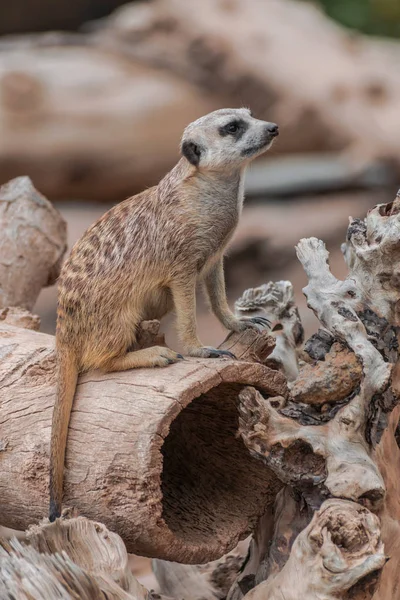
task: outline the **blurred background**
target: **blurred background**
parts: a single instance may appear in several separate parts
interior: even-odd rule
[[[0,3],[0,184],[20,175],[29,175],[37,189],[53,201],[68,223],[70,247],[92,222],[115,203],[156,183],[177,160],[181,130],[191,121],[214,109],[247,105],[256,116],[279,123],[281,134],[271,151],[251,167],[247,175],[245,211],[225,264],[228,292],[231,303],[246,289],[271,280],[288,279],[293,282],[307,335],[313,333],[317,322],[305,305],[301,290],[306,281],[293,247],[300,238],[312,235],[323,238],[330,250],[332,271],[342,278],[346,273],[339,246],[345,235],[349,215],[360,218],[376,203],[392,201],[400,180],[400,0],[214,0],[152,0],[126,3],[120,0],[17,0]],[[55,332],[56,288],[43,290],[36,307],[44,331]],[[206,344],[219,344],[225,333],[199,300],[199,335]],[[178,350],[179,344],[167,319],[167,341]]]

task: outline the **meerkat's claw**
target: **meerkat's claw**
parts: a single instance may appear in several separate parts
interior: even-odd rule
[[[221,350],[211,347],[206,347],[202,349],[205,350],[204,357],[211,358],[218,358],[226,356],[232,359],[236,359],[236,356],[232,353],[226,350]]]
[[[252,321],[252,322],[262,326],[270,328],[271,327],[271,323],[270,320],[264,317],[258,316],[260,317],[253,317],[249,319]]]
[[[247,328],[251,328],[259,330],[261,326],[261,328],[269,328],[271,327],[271,323],[267,318],[259,316],[255,317],[248,317],[240,319],[241,324],[242,324],[244,329]]]
[[[183,356],[167,348],[163,348],[163,351],[159,355],[154,357],[154,366],[162,367],[179,362],[181,360],[183,360]]]

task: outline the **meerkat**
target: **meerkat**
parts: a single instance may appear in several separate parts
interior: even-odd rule
[[[255,119],[248,109],[222,109],[213,112],[188,125],[182,136],[180,160],[158,185],[116,205],[91,226],[73,248],[62,269],[59,280],[56,337],[58,373],[57,396],[53,414],[50,459],[50,499],[49,520],[54,521],[61,513],[65,452],[69,422],[78,376],[82,372],[95,369],[111,372],[143,367],[163,367],[182,359],[181,355],[164,346],[134,350],[136,331],[141,321],[161,318],[175,308],[178,333],[186,354],[193,357],[214,358],[225,355],[233,357],[229,352],[203,346],[196,333],[196,285],[199,280],[203,282],[212,311],[227,330],[241,331],[248,327],[266,326],[268,322],[261,317],[237,318],[230,309],[226,297],[223,267],[224,251],[236,228],[243,204],[243,177],[246,166],[270,147],[278,132],[277,124]]]

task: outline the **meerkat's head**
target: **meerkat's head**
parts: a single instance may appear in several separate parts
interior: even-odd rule
[[[188,125],[183,134],[181,144],[181,153],[191,164],[200,169],[206,169],[216,170],[241,167],[266,151],[272,144],[274,139],[279,133],[278,126],[274,123],[259,120],[253,117],[250,110],[242,108],[240,109],[221,109],[208,114]]]

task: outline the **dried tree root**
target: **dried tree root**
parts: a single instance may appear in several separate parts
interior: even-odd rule
[[[237,316],[264,316],[270,320],[272,333],[276,340],[276,347],[268,357],[266,364],[280,369],[286,376],[289,381],[295,380],[299,373],[298,364],[298,351],[304,340],[304,332],[297,307],[294,302],[293,285],[288,281],[281,281],[277,282],[270,282],[259,287],[246,290],[240,298],[234,303]]]
[[[240,431],[246,445],[254,456],[262,457],[266,464],[287,484],[293,486],[301,491],[312,506],[318,507],[323,498],[330,495],[368,503],[371,507],[375,507],[384,500],[385,486],[382,477],[371,455],[371,451],[357,422],[357,418],[350,404],[341,409],[334,418],[325,425],[317,426],[303,426],[296,421],[286,417],[273,407],[270,400],[265,400],[259,392],[253,388],[245,388],[240,395]]]
[[[175,598],[195,600],[222,600],[226,598],[230,588],[235,581],[239,574],[247,554],[249,539],[239,543],[235,549],[218,560],[202,565],[188,565],[159,560],[152,560],[153,570],[162,593]]]
[[[397,542],[399,531],[395,521],[400,517],[399,489],[397,484],[400,452],[395,438],[400,412],[397,405],[400,395],[400,371],[398,359],[399,293],[398,273],[400,269],[400,197],[395,202],[372,209],[364,221],[351,219],[346,242],[342,248],[350,272],[345,281],[339,281],[329,272],[328,253],[323,242],[314,238],[301,240],[297,247],[298,256],[310,280],[304,290],[309,306],[320,320],[322,329],[305,344],[305,351],[310,355],[307,363],[299,362],[299,375],[291,385],[288,399],[264,398],[254,387],[242,390],[240,430],[246,444],[254,456],[258,456],[289,486],[279,492],[274,507],[275,518],[270,513],[260,520],[250,547],[250,557],[229,595],[230,600],[237,600],[257,584],[266,580],[262,593],[267,594],[277,577],[282,583],[302,533],[296,538],[326,497],[332,496],[354,500],[376,512],[382,519],[382,538],[392,558],[373,587],[360,582],[351,592],[351,599],[390,600],[396,596],[400,548]],[[321,586],[321,598],[348,597],[343,590],[324,596]],[[313,597],[302,590],[298,597]]]

